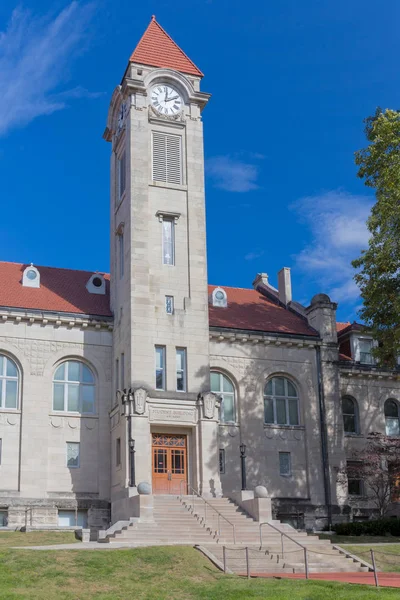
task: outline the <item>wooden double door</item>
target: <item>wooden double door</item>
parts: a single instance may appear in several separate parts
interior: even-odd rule
[[[181,489],[183,493],[186,493],[186,487],[182,481],[187,482],[187,436],[175,434],[164,434],[152,433],[152,485],[154,494],[179,494]]]

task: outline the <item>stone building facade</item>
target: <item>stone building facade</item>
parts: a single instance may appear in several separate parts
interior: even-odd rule
[[[205,496],[236,496],[243,486],[241,454],[245,453],[247,490],[263,484],[268,490],[276,516],[303,528],[322,527],[329,522],[370,515],[373,507],[366,491],[359,488],[356,502],[349,502],[348,490],[338,485],[337,474],[351,457],[353,449],[361,447],[369,430],[399,435],[400,385],[397,372],[381,371],[372,361],[369,336],[357,325],[336,323],[336,305],[324,294],[315,295],[308,308],[293,301],[289,268],[280,270],[277,289],[270,284],[266,274],[258,274],[250,290],[207,285],[202,112],[211,96],[201,90],[202,73],[153,19],[131,57],[122,80],[112,96],[104,137],[111,145],[111,275],[0,262],[0,274],[7,283],[0,291],[0,524],[19,527],[88,525],[94,531],[145,512],[147,491],[153,494],[179,494],[195,489]]]

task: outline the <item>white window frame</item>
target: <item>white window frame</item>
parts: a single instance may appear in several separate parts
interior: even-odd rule
[[[52,406],[54,412],[61,413],[87,415],[96,415],[96,395],[97,391],[96,380],[93,370],[85,363],[78,359],[72,358],[59,363],[55,369],[53,377],[53,389]],[[78,406],[79,410],[77,411],[68,410],[68,391],[69,385],[78,385],[78,395],[79,393]],[[93,387],[93,410],[90,412],[83,412],[83,396],[82,392],[84,387]],[[54,388],[55,384],[61,384],[64,388],[64,406],[63,410],[54,408]],[[74,380],[68,380],[69,364],[71,362],[79,363],[80,380]],[[91,373],[93,378],[93,382],[84,382],[82,374],[82,366],[85,366]],[[55,374],[58,368],[64,364],[65,373],[64,380],[55,380]]]
[[[220,401],[220,419],[221,423],[236,423],[237,421],[236,391],[236,388],[232,380],[229,376],[222,372],[212,369],[211,372],[213,374],[217,374],[219,377],[219,390],[210,390],[214,393],[219,397]],[[232,398],[233,414],[233,420],[225,420],[224,407],[224,397],[227,396]],[[223,391],[223,379],[225,377],[229,381],[233,388],[233,392],[227,392]]]
[[[285,477],[291,477],[292,475],[292,469],[291,452],[285,451],[281,451],[277,454],[279,454],[279,472],[280,476]],[[288,472],[284,472],[283,465],[284,464],[282,459],[284,458],[284,457],[288,459]]]
[[[358,404],[355,398],[349,395],[344,395],[341,400],[342,404],[342,409],[343,425],[344,435],[348,436],[355,435],[360,435],[360,426],[359,419]],[[350,416],[354,417],[355,431],[351,432],[345,430],[345,416]],[[343,409],[343,402],[345,399],[352,400],[354,407],[354,414],[349,413],[345,413]]]
[[[166,218],[164,217],[162,221],[162,264],[168,266],[175,266],[175,220],[172,218]],[[171,229],[171,244],[170,242],[171,250],[171,258],[169,262],[166,261],[166,248],[167,244],[165,230],[164,226],[165,222],[169,224]]]
[[[75,442],[67,441],[66,444],[66,466],[70,469],[80,468],[81,464],[80,459],[81,457],[81,453],[80,442]],[[69,446],[73,446],[78,447],[78,464],[76,465],[72,465],[68,464]]]
[[[182,358],[182,366],[179,370],[176,363],[176,391],[181,392],[187,392],[187,349],[182,347],[176,347],[176,359],[179,354]],[[183,389],[179,391],[178,387],[179,375],[182,374],[183,384]]]
[[[385,400],[384,407],[385,429],[385,433],[387,437],[393,437],[395,438],[400,436],[400,405],[398,401],[394,398],[390,397]],[[397,417],[386,416],[386,410],[385,408],[388,401],[394,402],[397,408]],[[397,427],[398,433],[392,434],[388,433],[388,426],[387,428],[388,421],[397,423]]]
[[[283,375],[275,375],[271,377],[266,381],[264,389],[264,424],[267,425],[281,426],[282,427],[287,426],[296,427],[300,426],[300,411],[298,390],[296,386],[293,381],[286,376],[282,374]],[[274,391],[275,389],[275,382],[272,383],[273,387],[273,394],[271,395],[266,393],[266,388],[268,383],[271,379],[273,380],[276,378],[284,378],[285,396],[276,395]],[[285,407],[286,423],[277,423],[277,412],[276,403],[277,399],[285,399]],[[293,424],[289,422],[289,400],[297,400],[297,423]],[[271,399],[273,404],[274,421],[273,423],[267,422],[265,418],[265,400]],[[287,383],[288,381],[292,384],[296,391],[297,396],[288,396]]]
[[[1,387],[0,398],[0,409],[7,411],[14,411],[19,409],[19,401],[20,379],[20,371],[16,362],[7,355],[3,353],[0,353],[0,357],[3,358],[3,369],[0,373],[0,379],[2,383]],[[8,381],[16,382],[16,407],[5,407],[6,393],[6,387]],[[7,375],[7,361],[10,361],[14,366],[16,370],[17,374],[16,376]]]
[[[155,348],[155,389],[161,391],[166,391],[166,347],[161,345],[156,345]],[[159,369],[162,373],[162,387],[157,387],[157,372]],[[162,358],[160,367],[157,367],[157,355],[158,351],[161,351],[161,356]]]

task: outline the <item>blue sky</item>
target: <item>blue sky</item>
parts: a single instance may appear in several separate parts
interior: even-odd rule
[[[339,304],[338,318],[353,319],[361,302],[352,279],[351,261],[369,239],[364,224],[374,197],[357,177],[352,153],[365,144],[362,120],[377,108],[398,108],[399,0],[386,0],[383,11],[371,0],[334,1],[306,0],[280,0],[276,2],[225,0],[192,0],[177,7],[169,1],[94,0],[90,2],[53,0],[27,0],[19,4],[6,0],[0,3],[0,160],[1,189],[0,260],[102,271],[109,270],[109,144],[102,140],[111,93],[120,80],[130,55],[153,15],[205,74],[202,89],[213,94],[204,114],[209,282],[249,288],[257,272],[267,272],[273,285],[280,267],[291,266],[295,299],[307,303],[316,292],[325,291]]]

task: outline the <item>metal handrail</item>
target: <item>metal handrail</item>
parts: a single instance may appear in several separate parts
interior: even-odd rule
[[[204,502],[204,522],[207,526],[207,505],[217,514],[218,522],[218,529],[216,533],[220,536],[221,535],[220,524],[220,518],[224,519],[232,528],[233,536],[233,543],[236,544],[236,535],[235,524],[230,521],[204,498],[198,491],[189,484],[188,484],[186,480],[181,480],[180,485],[180,500],[182,501],[183,494],[182,491],[182,484],[185,484],[188,490],[190,489],[192,493],[188,494],[193,496],[192,509],[192,513],[194,513],[195,499],[195,495]]]
[[[262,526],[267,525],[276,531],[281,535],[281,546],[282,560],[284,556],[284,547],[283,538],[285,537],[296,544],[302,548],[304,553],[305,573],[306,579],[308,579],[308,565],[307,548],[302,544],[274,525],[269,522],[262,522],[259,527],[260,533],[260,551],[262,548]]]

